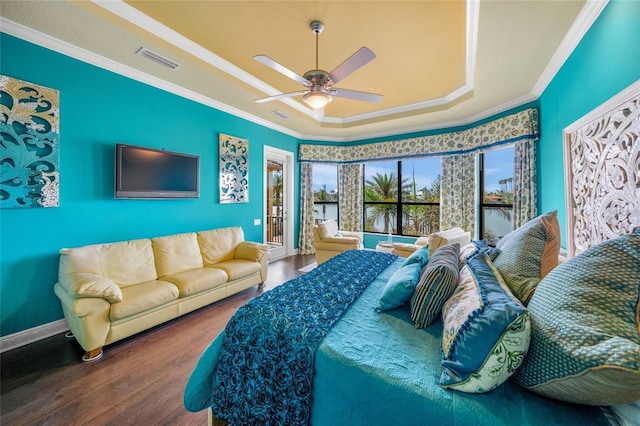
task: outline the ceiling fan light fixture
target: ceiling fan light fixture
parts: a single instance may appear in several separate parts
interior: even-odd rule
[[[313,108],[322,108],[332,101],[332,97],[325,93],[321,92],[312,92],[304,95],[303,99],[307,104]]]

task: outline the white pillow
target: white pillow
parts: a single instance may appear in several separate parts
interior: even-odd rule
[[[328,238],[336,236],[338,233],[338,223],[334,220],[328,220],[319,224],[318,225],[318,232],[321,238]]]

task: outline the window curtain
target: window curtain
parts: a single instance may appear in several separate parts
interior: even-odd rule
[[[476,182],[475,161],[475,153],[469,153],[467,154],[455,155],[442,157],[441,162],[441,190],[440,213],[440,230],[446,230],[454,227],[458,227],[470,232],[472,236],[475,235],[475,212],[476,208],[475,203]]]
[[[304,255],[315,254],[313,230],[314,222],[314,202],[313,179],[313,168],[312,163],[301,163],[300,191],[300,220],[299,243],[299,253]]]
[[[535,218],[538,214],[537,195],[536,144],[536,140],[527,139],[516,142],[514,148],[514,181],[513,188],[514,192],[513,209],[513,214],[514,220],[511,222],[514,230],[531,219]]]
[[[363,184],[364,164],[338,164],[338,171],[339,216],[340,229],[346,231],[362,231],[363,201]]]

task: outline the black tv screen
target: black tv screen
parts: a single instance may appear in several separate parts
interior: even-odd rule
[[[115,171],[115,198],[199,198],[199,156],[191,155],[117,143],[116,148]]]

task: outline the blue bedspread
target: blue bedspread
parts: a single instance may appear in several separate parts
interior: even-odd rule
[[[471,425],[523,425],[609,425],[600,408],[570,404],[536,395],[509,381],[487,394],[469,394],[441,388],[438,383],[441,371],[441,353],[440,344],[442,325],[441,320],[426,329],[416,329],[410,321],[410,313],[407,305],[381,314],[374,310],[381,291],[390,277],[400,266],[404,259],[397,259],[373,281],[327,334],[316,350],[314,362],[315,373],[312,388],[311,425],[315,426],[424,425],[466,426]],[[198,411],[212,406],[213,373],[218,360],[224,331],[212,343],[203,354],[189,380],[184,397],[185,407],[191,411]],[[297,283],[305,287],[305,274]]]
[[[353,250],[331,259],[301,278],[292,280],[252,300],[238,310],[227,325],[215,374],[213,393],[213,411],[218,419],[225,420],[231,425],[265,424],[282,425],[307,425],[310,418],[314,355],[318,345],[333,325],[374,279],[395,260],[398,256],[369,251]]]

